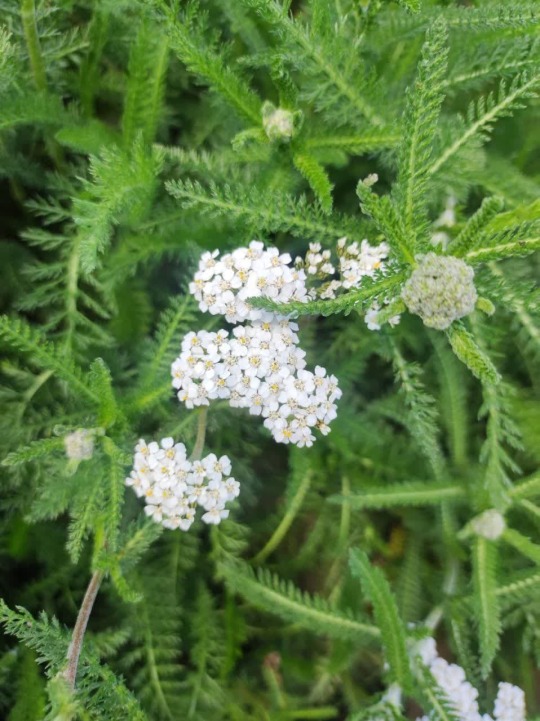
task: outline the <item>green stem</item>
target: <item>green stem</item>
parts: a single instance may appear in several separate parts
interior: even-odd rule
[[[446,596],[450,596],[454,594],[456,590],[459,570],[459,564],[457,560],[452,559],[447,568],[443,585],[443,591]],[[433,631],[436,629],[442,619],[444,611],[442,604],[434,608],[427,617],[424,623],[425,626]]]
[[[198,419],[197,434],[195,443],[190,459],[192,461],[199,460],[203,452],[205,441],[207,420],[208,408],[207,406],[203,406],[200,411]]]
[[[347,545],[350,531],[351,507],[350,503],[346,500],[349,495],[350,497],[350,482],[347,476],[343,476],[342,481],[342,496],[344,500],[342,504],[339,537],[338,544],[341,551],[345,550]]]
[[[255,564],[260,564],[272,553],[281,542],[288,531],[300,508],[311,483],[311,474],[309,471],[302,480],[282,520],[264,547],[251,561]]]
[[[21,17],[31,66],[35,84],[38,90],[43,91],[47,90],[47,82],[44,63],[39,40],[36,23],[35,3],[34,0],[21,0]]]
[[[337,603],[341,593],[343,585],[343,576],[341,573],[346,557],[347,546],[349,541],[351,513],[351,505],[347,498],[350,494],[350,482],[347,476],[343,476],[342,481],[342,495],[343,501],[341,505],[341,515],[336,558],[330,569],[326,582],[326,588],[331,590],[329,597],[330,603]]]

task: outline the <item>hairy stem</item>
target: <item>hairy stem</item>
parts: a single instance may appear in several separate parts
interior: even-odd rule
[[[81,650],[89,618],[104,575],[102,571],[95,571],[88,586],[82,603],[80,608],[68,650],[67,657],[67,666],[63,674],[70,688],[74,689]]]
[[[205,442],[208,408],[207,406],[203,406],[200,411],[198,419],[197,434],[195,443],[190,459],[192,461],[199,460],[202,454]]]
[[[38,90],[43,91],[47,90],[47,82],[44,63],[37,31],[35,15],[35,4],[34,0],[21,0],[21,16],[30,62],[35,84]]]

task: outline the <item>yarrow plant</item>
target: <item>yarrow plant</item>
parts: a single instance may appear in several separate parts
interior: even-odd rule
[[[540,89],[539,4],[533,0],[294,0],[76,0],[0,0],[0,174],[2,218],[0,253],[0,443],[3,449],[0,615],[0,717],[12,721],[283,721],[317,719],[352,721],[538,721],[540,642],[539,450],[540,249],[538,101]]]

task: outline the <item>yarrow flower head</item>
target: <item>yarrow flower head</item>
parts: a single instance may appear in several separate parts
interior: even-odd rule
[[[230,335],[227,331],[190,333],[183,338],[181,354],[172,365],[173,386],[178,390],[178,398],[189,408],[208,404],[212,400],[227,399],[232,407],[245,408],[253,415],[260,415],[276,441],[310,447],[315,439],[312,430],[316,428],[324,434],[329,432],[329,424],[336,416],[335,402],[341,395],[335,376],[327,376],[325,369],[319,366],[312,372],[305,369],[305,353],[298,345],[297,324],[267,313],[260,322],[234,328]]]
[[[335,269],[330,261],[331,257],[331,251],[327,249],[323,251],[320,243],[316,242],[310,243],[304,260],[298,258],[296,263],[303,265],[307,275],[322,277],[336,273]]]
[[[384,261],[387,257],[389,252],[389,246],[384,242],[377,246],[371,246],[366,239],[362,240],[360,246],[357,241],[347,245],[345,237],[338,241],[338,251],[340,263],[339,267],[343,288],[348,289],[360,287],[362,280],[366,277],[373,277],[378,270],[382,270],[384,266]]]
[[[94,431],[82,428],[64,436],[64,445],[67,458],[74,461],[88,460],[92,457],[94,449]]]
[[[324,434],[329,432],[329,424],[336,416],[336,402],[341,396],[336,377],[327,375],[325,368],[316,365],[313,373],[306,369],[305,353],[299,345],[298,326],[284,316],[250,307],[249,298],[261,296],[283,303],[293,300],[303,302],[309,300],[305,268],[290,266],[291,257],[272,248],[266,250],[262,242],[253,241],[247,246],[220,257],[218,251],[203,254],[190,290],[198,301],[201,310],[223,315],[231,323],[245,323],[235,327],[231,333],[226,331],[189,333],[183,339],[180,355],[172,365],[173,386],[177,389],[179,400],[189,408],[205,405],[216,399],[227,399],[232,407],[248,409],[251,414],[261,416],[277,442],[311,446],[315,439],[312,431],[317,428]],[[319,244],[311,244],[307,272],[334,272],[327,250],[322,252]]]
[[[497,721],[524,721],[526,712],[525,703],[525,696],[522,689],[509,683],[499,683],[498,692],[494,708],[494,718]]]
[[[508,683],[499,683],[498,692],[495,702],[493,718],[488,714],[480,714],[478,702],[478,690],[471,685],[466,679],[465,670],[456,664],[451,664],[437,654],[436,645],[433,637],[419,641],[414,650],[414,654],[424,666],[428,668],[441,690],[447,698],[449,704],[459,721],[525,721],[525,703],[523,690]],[[424,716],[416,721],[431,721],[431,716]]]
[[[474,270],[462,260],[452,256],[441,256],[434,253],[429,253],[419,257],[420,262],[404,286],[401,297],[410,312],[419,315],[426,326],[441,330],[448,328],[452,322],[472,312],[478,299],[473,280]]]
[[[189,461],[184,444],[175,443],[171,437],[162,439],[160,443],[152,442],[148,444],[141,439],[136,446],[132,471],[125,484],[132,487],[138,496],[145,499],[145,511],[147,515],[167,528],[187,531],[195,519],[197,507],[203,509],[202,520],[208,524],[218,524],[229,515],[229,510],[225,508],[226,503],[239,495],[240,485],[231,475],[231,462],[227,456],[218,457],[213,453],[200,460]]]
[[[252,307],[246,302],[251,297],[265,297],[281,303],[296,301],[304,302],[308,300],[305,272],[290,266],[291,257],[288,253],[282,254],[275,248],[265,249],[264,244],[258,241],[252,241],[247,248],[243,247],[220,257],[219,251],[207,252],[202,255],[197,273],[189,286],[190,291],[199,302],[199,306],[202,311],[225,316],[226,320],[232,323],[260,320],[265,312]]]

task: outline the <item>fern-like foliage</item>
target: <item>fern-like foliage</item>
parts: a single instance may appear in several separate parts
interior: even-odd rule
[[[447,38],[446,29],[443,22],[437,22],[428,32],[423,49],[417,77],[414,86],[409,93],[404,119],[404,139],[398,151],[398,178],[396,187],[398,212],[402,219],[405,233],[405,242],[410,251],[415,248],[419,239],[417,235],[425,229],[425,200],[429,166],[433,143],[437,129],[437,122],[443,98],[442,86],[445,78],[447,61]]]
[[[53,712],[60,699],[65,704],[70,697],[61,687],[61,680],[55,681],[54,677],[62,668],[68,643],[66,636],[55,619],[51,621],[43,614],[37,621],[23,608],[12,610],[2,603],[0,618],[7,632],[17,637],[30,648],[36,651],[38,662],[46,668],[48,676],[52,679],[50,686],[50,701]],[[112,672],[108,667],[102,666],[96,656],[90,651],[85,651],[82,673],[89,683],[82,686],[86,689],[80,700],[88,710],[98,716],[105,714],[111,719],[132,718],[137,721],[145,721],[146,717],[132,693],[126,687]],[[54,688],[60,683],[60,689]]]
[[[188,68],[195,73],[206,83],[223,95],[241,117],[257,125],[260,120],[260,102],[255,94],[238,74],[231,69],[213,43],[206,39],[204,26],[205,18],[195,3],[191,3],[186,12],[180,17],[176,17],[174,11],[163,2],[157,4],[161,6],[170,36],[171,47]]]
[[[187,572],[192,568],[195,560],[196,546],[193,541],[187,538],[162,539],[144,560],[144,582],[139,571],[134,586],[140,591],[141,599],[132,609],[127,622],[130,633],[129,648],[122,660],[121,668],[127,673],[144,706],[152,717],[163,719],[174,719],[179,704],[185,704],[184,671],[181,661],[182,647],[182,600],[185,596],[184,584]]]
[[[514,77],[510,82],[502,80],[497,91],[481,97],[469,105],[466,118],[461,120],[459,130],[451,133],[447,142],[430,164],[427,172],[429,176],[436,173],[452,158],[470,143],[486,142],[497,120],[512,113],[514,109],[521,107],[524,100],[535,96],[537,86],[540,80],[540,75],[523,73]]]
[[[473,567],[474,604],[475,618],[479,631],[482,676],[485,678],[489,673],[494,657],[499,646],[500,622],[498,601],[496,595],[496,575],[497,551],[495,544],[483,538],[476,538],[473,543],[473,551],[472,555]]]
[[[394,366],[407,410],[407,425],[416,441],[430,463],[436,478],[440,478],[443,470],[443,460],[438,441],[437,413],[435,400],[426,393],[420,379],[420,369],[407,363],[397,348],[393,347]]]
[[[391,484],[379,489],[367,490],[360,494],[351,494],[346,497],[340,496],[333,496],[328,500],[339,503],[349,503],[354,508],[360,509],[367,508],[379,509],[402,506],[435,506],[443,502],[458,502],[465,497],[465,490],[456,485],[450,484],[410,483]]]
[[[72,361],[66,358],[62,349],[45,340],[39,332],[32,329],[21,321],[10,319],[4,316],[0,320],[0,336],[9,346],[25,353],[31,354],[33,362],[43,369],[50,371],[66,382],[73,392],[79,394],[94,403],[98,402],[98,398],[85,382],[83,371]]]
[[[330,221],[325,218],[324,214],[317,205],[310,205],[304,196],[297,200],[288,196],[275,195],[271,205],[264,203],[265,193],[256,187],[250,188],[247,194],[243,189],[239,195],[231,186],[218,187],[214,182],[206,188],[198,182],[188,181],[169,181],[166,186],[171,195],[181,201],[183,207],[199,209],[212,215],[229,217],[242,222],[250,232],[255,228],[268,232],[287,231],[293,235],[316,240],[346,236],[353,238],[360,238],[361,228],[356,220],[346,216],[334,218]]]
[[[156,33],[155,26],[144,18],[140,25],[135,42],[132,48],[128,68],[129,79],[127,87],[122,121],[123,139],[125,147],[130,150],[139,138],[143,143],[148,144],[154,141],[163,109],[162,105],[169,54],[168,42],[161,33]]]
[[[399,615],[395,598],[381,570],[373,567],[365,554],[357,550],[352,550],[350,558],[350,563],[353,574],[360,578],[364,592],[373,605],[377,624],[381,628],[382,640],[389,669],[389,679],[405,689],[410,687],[411,681],[410,663],[406,647],[405,631]]]
[[[255,575],[248,567],[241,565],[229,565],[221,568],[231,589],[239,593],[256,606],[317,633],[337,638],[346,639],[352,636],[364,639],[376,638],[380,635],[378,629],[351,615],[333,608],[321,598],[311,596],[266,571],[262,570]]]
[[[90,168],[92,180],[86,182],[80,196],[74,200],[73,217],[78,229],[82,270],[90,272],[98,265],[99,257],[110,243],[114,227],[120,218],[129,223],[141,218],[148,210],[156,189],[156,178],[161,166],[161,154],[157,151],[151,151],[138,139],[130,149],[129,153],[114,149],[104,150],[101,156],[93,159]]]

